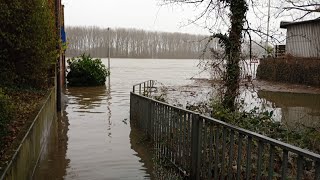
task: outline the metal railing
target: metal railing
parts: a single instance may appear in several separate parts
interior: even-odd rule
[[[151,95],[151,91],[154,87],[156,81],[152,80],[149,80],[147,81],[133,85],[133,92],[136,92],[143,95],[147,96]]]
[[[130,102],[130,112],[131,122],[146,133],[154,142],[157,157],[158,155],[169,160],[185,175],[192,179],[311,179],[320,180],[320,155],[265,136],[234,126],[219,120],[204,116],[194,112],[167,104],[150,98],[151,90],[154,89],[154,81],[148,81],[141,84],[135,85],[131,93]]]
[[[47,145],[51,130],[52,123],[55,123],[56,117],[56,92],[55,88],[52,88],[41,108],[38,113],[35,117],[33,121],[25,135],[20,144],[13,155],[12,159],[8,163],[3,172],[2,173],[0,169],[0,180],[19,179],[33,179],[32,177],[37,167],[37,165],[41,157],[43,150]]]

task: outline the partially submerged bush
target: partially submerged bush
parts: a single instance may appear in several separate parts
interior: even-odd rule
[[[106,80],[106,78],[109,74],[109,73],[106,69],[104,63],[103,65],[101,59],[94,59],[89,56],[91,55],[88,55],[84,54],[79,57],[70,59],[68,59],[68,63],[70,68],[70,71],[67,76],[68,84],[71,86],[95,86],[104,85]]]
[[[5,95],[2,89],[0,87],[0,147],[2,146],[3,142],[3,136],[4,138],[7,134],[7,130],[8,124],[12,118],[13,114],[13,105],[10,101],[10,100],[9,96]]]

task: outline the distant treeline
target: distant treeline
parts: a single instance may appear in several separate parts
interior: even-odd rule
[[[110,51],[111,57],[118,58],[169,58],[180,59],[199,58],[205,48],[208,41],[207,36],[201,35],[195,35],[179,33],[155,32],[133,29],[116,28],[118,29],[110,29]],[[68,47],[66,53],[67,57],[71,57],[78,56],[83,53],[89,53],[91,56],[103,58],[108,57],[108,44],[109,36],[107,28],[91,27],[67,27],[66,30],[68,42]]]

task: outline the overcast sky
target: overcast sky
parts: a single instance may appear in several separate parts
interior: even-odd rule
[[[62,0],[65,7],[65,24],[68,26],[82,25],[80,26],[93,26],[117,28],[134,28],[155,31],[178,32],[197,34],[210,34],[209,31],[195,25],[183,26],[190,20],[200,13],[195,11],[202,8],[199,8],[183,6],[184,7],[170,5],[162,6],[158,3],[163,3],[163,0],[84,0]],[[267,20],[267,0],[257,0],[255,5],[256,11],[252,11],[252,7],[249,7],[248,18],[251,27],[255,27],[266,32]],[[291,20],[284,16],[283,17],[275,18],[271,14],[271,32],[285,34],[285,30],[279,28],[281,20]],[[227,26],[221,22],[214,26],[216,32],[220,30],[222,32],[226,32]],[[271,0],[271,5],[279,4],[279,0]],[[270,11],[279,11],[279,8],[274,8]],[[262,18],[261,20],[254,14],[259,14]]]
[[[192,25],[185,27],[182,25],[187,23],[188,19],[191,19],[195,14],[192,8],[174,6],[159,6],[160,0],[88,0],[63,0],[63,4],[65,5],[65,25],[78,25],[95,26],[117,28],[117,27],[134,28],[156,31],[181,32],[196,34],[208,34],[208,32],[202,28]]]

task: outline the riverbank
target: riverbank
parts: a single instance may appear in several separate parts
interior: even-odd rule
[[[320,87],[297,84],[294,84],[278,82],[274,82],[262,80],[258,80],[256,79],[249,82],[247,80],[243,80],[240,84],[240,86],[245,87],[249,87],[253,88],[257,90],[269,91],[278,92],[299,93],[314,94],[320,94]],[[223,83],[220,81],[216,80],[212,80],[204,78],[191,78],[193,79],[189,79],[194,81],[195,86],[206,86],[214,84],[216,85],[220,85]]]
[[[305,85],[295,84],[283,83],[266,81],[262,80],[253,80],[252,84],[255,85],[253,86],[259,90],[269,91],[278,92],[284,92],[297,93],[316,94],[320,94],[320,87],[309,86]]]

